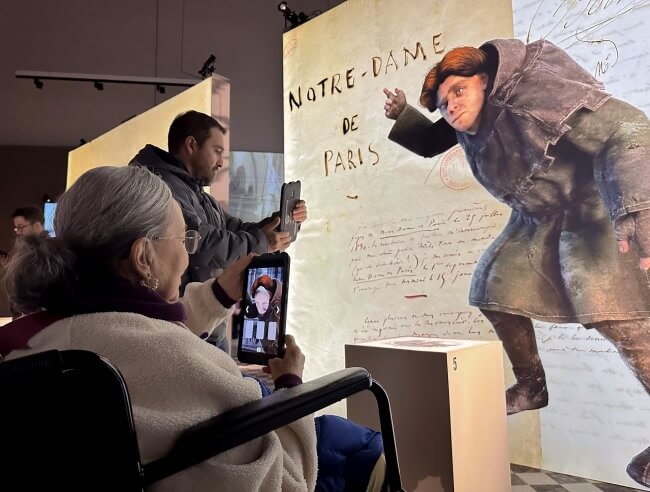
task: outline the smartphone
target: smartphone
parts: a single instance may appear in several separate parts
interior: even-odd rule
[[[239,341],[237,355],[240,362],[254,364],[267,365],[269,359],[284,356],[284,350],[290,259],[287,253],[268,254],[254,257],[247,269],[245,275],[240,313],[235,319],[239,333]]]
[[[288,183],[283,183],[281,190],[280,216],[281,220],[279,228],[280,231],[288,231],[291,235],[291,241],[295,241],[300,225],[293,220],[292,212],[296,204],[300,199],[301,187],[301,181],[293,181]]]

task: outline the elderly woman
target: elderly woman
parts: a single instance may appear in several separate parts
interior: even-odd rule
[[[438,110],[443,118],[434,123],[408,104],[403,91],[386,89],[385,116],[397,120],[388,138],[425,157],[437,155],[459,143],[476,178],[494,197],[512,207],[511,217],[500,236],[486,249],[474,272],[470,293],[470,304],[479,308],[494,327],[513,366],[517,383],[506,392],[508,414],[547,406],[548,400],[544,369],[539,358],[531,318],[558,323],[580,323],[594,329],[613,344],[646,390],[650,393],[650,284],[646,273],[650,265],[650,181],[646,170],[650,154],[650,125],[645,113],[603,92],[603,86],[560,49],[544,40],[525,45],[517,40],[493,40],[478,48],[462,47],[451,50],[426,76],[419,102],[431,112]],[[650,446],[633,459],[627,468],[631,478],[650,487]]]
[[[141,457],[145,463],[164,456],[184,429],[222,412],[260,398],[263,390],[255,379],[244,378],[229,355],[202,341],[198,335],[228,316],[243,284],[243,272],[251,257],[240,258],[217,279],[188,285],[182,298],[178,296],[181,277],[188,265],[188,253],[196,252],[200,238],[194,231],[186,231],[181,211],[163,180],[143,168],[135,167],[102,167],[86,172],[60,199],[55,220],[56,238],[29,237],[19,242],[8,266],[8,285],[12,302],[30,314],[5,327],[0,335],[1,354],[11,359],[46,350],[82,349],[96,352],[114,363],[125,377],[131,396]],[[263,491],[311,491],[317,486],[317,434],[313,418],[304,418],[155,484],[151,490],[172,491],[258,490]],[[289,335],[285,358],[270,360],[269,367],[277,388],[301,384],[304,356]],[[365,479],[366,485],[373,465],[369,465]],[[2,339],[9,332],[15,336]]]

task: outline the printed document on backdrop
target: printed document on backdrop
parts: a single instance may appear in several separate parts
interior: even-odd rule
[[[310,378],[344,367],[344,344],[390,337],[420,335],[453,338],[494,338],[486,321],[467,302],[469,281],[477,259],[487,244],[499,233],[509,212],[475,182],[459,146],[434,159],[420,158],[386,139],[393,122],[383,116],[384,87],[404,89],[410,102],[416,107],[424,74],[450,49],[459,45],[478,45],[487,40],[513,36],[511,3],[506,0],[475,2],[360,0],[350,0],[284,35],[285,180],[300,179],[310,215],[290,253],[292,257],[288,331],[296,334],[307,357],[306,376]],[[540,440],[536,415],[525,418],[522,427],[533,434],[532,443]],[[534,462],[540,451],[529,444],[522,451],[531,456],[523,461]]]

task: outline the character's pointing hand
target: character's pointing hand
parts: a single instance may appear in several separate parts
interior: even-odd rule
[[[407,104],[406,97],[403,91],[397,88],[395,89],[395,93],[393,93],[388,89],[384,87],[383,91],[387,98],[384,106],[385,114],[387,118],[395,120],[399,115]]]

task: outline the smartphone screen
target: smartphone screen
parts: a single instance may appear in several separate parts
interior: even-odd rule
[[[44,202],[44,219],[45,221],[43,225],[44,229],[46,230],[50,237],[55,237],[54,225],[53,220],[54,222],[54,217],[57,204],[53,202]]]
[[[281,356],[284,342],[284,332],[285,321],[287,277],[288,269],[285,265],[276,265],[274,266],[252,266],[247,270],[246,287],[246,294],[242,308],[242,319],[239,351],[240,359],[261,360]],[[246,354],[259,354],[260,357],[246,357]]]

